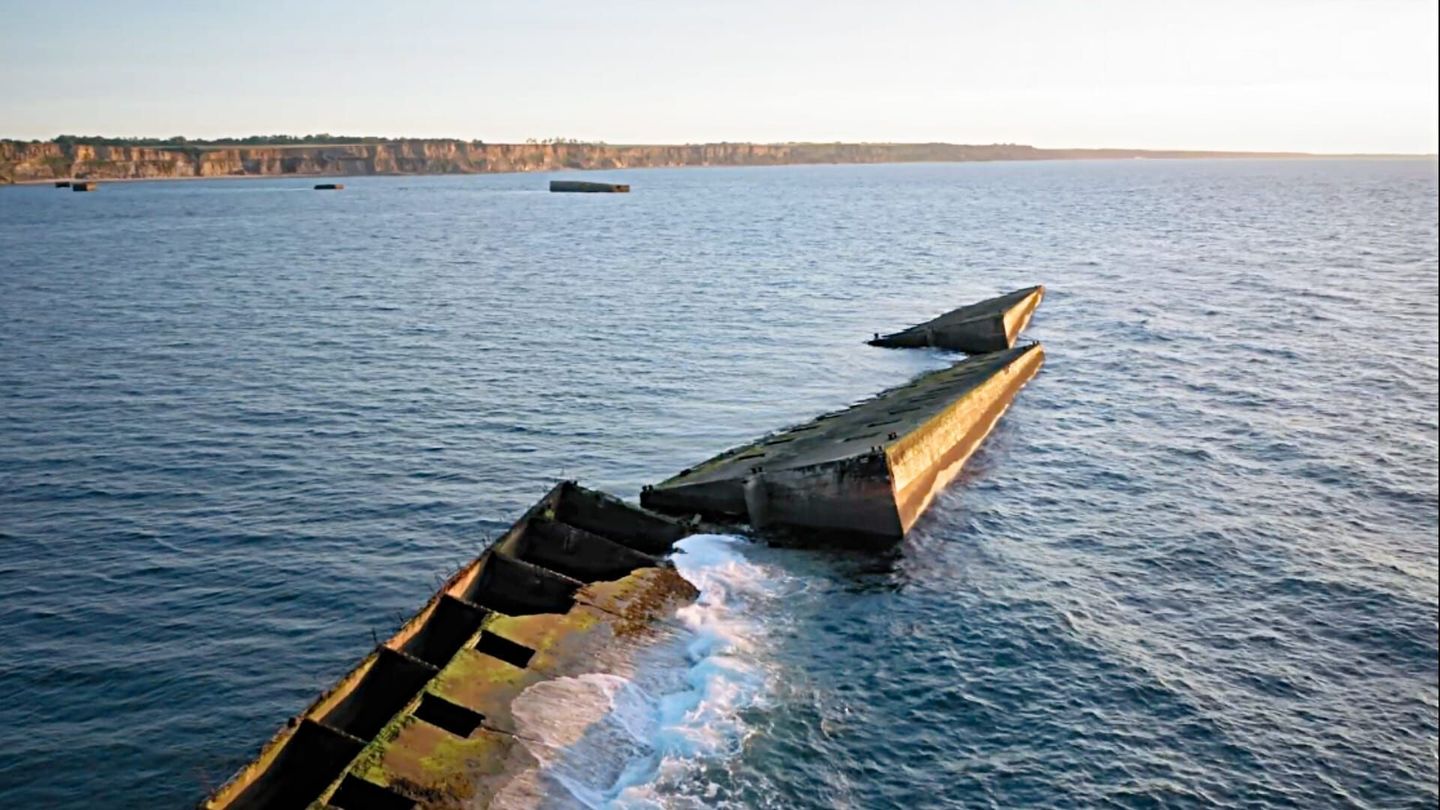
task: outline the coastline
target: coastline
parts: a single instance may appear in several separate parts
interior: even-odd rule
[[[872,143],[718,143],[675,145],[614,145],[599,143],[489,144],[455,140],[403,140],[374,143],[307,145],[177,147],[59,141],[28,143],[0,140],[0,185],[39,184],[78,179],[98,182],[263,177],[342,177],[549,172],[721,166],[825,165],[1089,160],[1302,159],[1433,160],[1434,156],[1412,155],[1121,149],[1045,149],[1018,144]]]
[[[1230,162],[1283,160],[1289,162],[1373,161],[1377,162],[1440,161],[1440,154],[1302,154],[1276,153],[1272,155],[1237,154],[1209,154],[1192,157],[1065,157],[953,160],[832,161],[828,162],[809,161],[784,163],[720,163],[607,167],[543,167],[486,171],[408,171],[344,173],[265,173],[120,177],[68,177],[36,178],[8,181],[0,179],[0,187],[44,186],[81,180],[104,184],[192,181],[238,181],[255,180],[336,178],[456,176],[511,174],[538,174],[568,172],[609,172],[675,168],[775,168],[795,166],[906,165],[977,163],[1020,163],[1121,162],[1135,160],[1158,162],[1187,162],[1217,160]]]

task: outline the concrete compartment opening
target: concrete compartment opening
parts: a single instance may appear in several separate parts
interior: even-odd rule
[[[487,613],[484,609],[465,603],[448,594],[444,594],[424,624],[402,647],[402,652],[437,667],[444,667],[464,644],[480,627]]]
[[[574,595],[582,583],[539,567],[512,559],[502,554],[490,553],[487,558],[482,570],[464,596],[464,600],[512,616],[568,612],[574,604]]]
[[[415,718],[445,730],[460,737],[468,737],[484,722],[484,716],[480,713],[442,698],[432,693],[425,693],[413,714]]]
[[[352,775],[347,775],[330,799],[328,805],[339,810],[411,810],[417,806],[416,801],[384,787]]]
[[[495,634],[489,631],[484,631],[474,647],[477,651],[506,662],[518,668],[525,669],[536,651],[528,647]]]
[[[267,769],[226,806],[232,810],[304,810],[333,782],[366,744],[308,719],[303,721]]]
[[[568,481],[562,488],[555,505],[555,519],[647,554],[658,555],[668,553],[676,542],[689,533],[679,522],[645,512],[601,493],[586,490]]]
[[[401,711],[438,672],[435,667],[410,659],[386,647],[380,647],[377,659],[352,690],[321,719],[326,725],[365,741],[371,740],[389,720]]]
[[[566,524],[544,519],[534,519],[514,545],[514,553],[517,558],[585,582],[614,580],[625,576],[638,568],[658,565],[657,559],[593,533]]]

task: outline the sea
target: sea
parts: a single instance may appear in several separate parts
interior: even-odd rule
[[[867,552],[781,548],[736,535],[687,538],[675,563],[702,591],[632,678],[591,675],[560,684],[558,707],[586,703],[600,737],[546,743],[550,808],[1435,808],[1437,780],[1437,162],[1339,159],[1046,162],[656,169],[588,173],[346,178],[343,192],[312,191],[313,178],[107,183],[88,195],[42,186],[0,187],[0,806],[34,808],[192,807],[555,482],[569,478],[625,497],[719,451],[955,362],[946,352],[872,349],[863,341],[979,299],[1037,283],[1049,291],[1026,336],[1044,342],[1049,360],[956,481],[901,544]],[[630,182],[631,194],[547,194],[552,176]]]

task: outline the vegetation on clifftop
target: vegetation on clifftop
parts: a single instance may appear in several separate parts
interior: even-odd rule
[[[431,138],[395,138],[375,136],[334,135],[326,132],[302,135],[274,134],[213,138],[191,138],[181,135],[161,137],[131,136],[127,137],[61,134],[50,140],[67,150],[75,146],[138,147],[169,149],[184,148],[331,145],[378,144],[400,141],[436,142],[462,142],[477,146],[483,145],[484,141],[477,139]],[[604,145],[598,141],[586,141],[573,138],[555,137],[542,139],[527,138],[526,144],[581,145],[590,143]],[[0,143],[21,144],[40,144],[46,141],[0,138]]]
[[[60,135],[52,140],[63,148],[77,146],[120,146],[162,148],[258,146],[385,143],[394,139],[375,136],[348,136],[319,133],[298,136],[281,134],[218,138],[214,139],[190,138],[179,135],[161,138],[155,137],[119,137],[88,135]]]

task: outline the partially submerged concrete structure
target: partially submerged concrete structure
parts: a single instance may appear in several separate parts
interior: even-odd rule
[[[960,309],[876,344],[937,346],[981,353],[857,403],[727,452],[642,491],[641,509],[567,481],[557,485],[477,558],[451,577],[414,617],[273,737],[256,757],[200,805],[207,810],[387,810],[543,806],[538,762],[518,728],[514,703],[529,687],[547,680],[603,670],[604,660],[664,624],[666,617],[698,595],[664,558],[698,524],[664,517],[659,512],[830,542],[888,544],[907,533],[942,489],[952,480],[1045,359],[1041,345],[1012,346],[1044,292],[1036,287]]]
[[[71,190],[75,192],[88,192],[97,191],[99,187],[98,182],[88,181],[72,181],[70,185]]]
[[[554,192],[613,193],[626,193],[630,192],[630,186],[626,184],[580,181],[552,180],[549,185],[549,191]]]
[[[685,525],[629,505],[607,495],[565,481],[553,489],[480,556],[449,579],[418,614],[272,738],[254,759],[200,805],[208,810],[332,808],[339,810],[482,807],[538,762],[516,738],[510,702],[532,683],[591,670],[602,652],[639,633],[696,596],[695,589],[661,559],[690,529]]]
[[[314,190],[344,190],[344,184],[336,183],[322,183],[314,185]]]
[[[1043,298],[1044,287],[1037,285],[956,309],[928,321],[895,333],[883,336],[876,335],[869,345],[894,348],[913,348],[932,347],[955,350],[972,354],[1001,351],[1013,347],[1018,336],[1028,323]]]
[[[733,449],[643,491],[641,505],[658,511],[724,522],[744,521],[756,530],[786,529],[806,534],[823,533],[827,538],[883,542],[897,540],[911,528],[941,488],[950,483],[1023,386],[1040,369],[1045,355],[1039,343],[967,359],[851,406]]]

